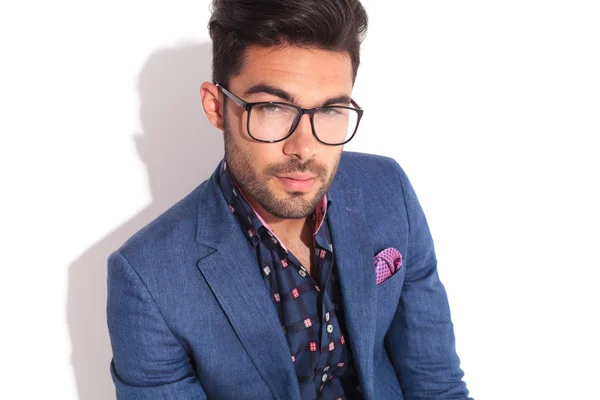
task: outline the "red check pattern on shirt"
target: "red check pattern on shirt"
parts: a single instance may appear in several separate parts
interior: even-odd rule
[[[313,244],[317,279],[313,279],[305,268],[277,237],[267,224],[253,209],[247,201],[228,170],[226,162],[222,161],[219,178],[219,185],[232,213],[236,216],[251,248],[256,251],[257,262],[288,342],[291,360],[295,367],[302,399],[361,399],[356,372],[353,366],[351,354],[345,336],[345,324],[341,302],[341,295],[337,281],[333,249],[326,213],[331,204],[325,195],[312,216],[315,227]]]

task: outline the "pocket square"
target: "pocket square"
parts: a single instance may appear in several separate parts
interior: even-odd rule
[[[387,280],[402,267],[402,254],[396,249],[392,247],[383,250],[379,252],[375,255],[376,277],[376,284],[378,285]]]

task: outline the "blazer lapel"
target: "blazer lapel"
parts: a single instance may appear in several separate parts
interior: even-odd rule
[[[249,356],[276,399],[300,399],[299,386],[284,332],[261,275],[259,267],[246,239],[238,226],[234,215],[230,212],[213,175],[205,192],[198,201],[199,207],[208,205],[212,209],[198,212],[197,240],[204,248],[203,257],[197,263],[198,268],[210,287]]]
[[[352,353],[354,362],[360,381],[362,391],[366,399],[372,399],[374,395],[373,370],[376,315],[374,258],[374,251],[369,240],[368,229],[364,216],[364,206],[362,192],[357,189],[347,189],[334,184],[330,191],[331,205],[327,212],[329,219],[334,251],[333,251],[338,273],[345,317],[347,323],[348,339]]]

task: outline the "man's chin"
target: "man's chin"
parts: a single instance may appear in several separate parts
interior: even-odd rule
[[[264,207],[266,211],[275,216],[282,219],[301,219],[310,216],[314,211],[315,207],[312,205],[313,193],[290,193],[286,192],[285,194],[276,196],[276,204],[270,204],[269,207]]]

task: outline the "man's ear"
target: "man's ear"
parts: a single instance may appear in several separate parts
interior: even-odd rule
[[[222,98],[220,91],[217,86],[209,82],[203,82],[200,89],[200,95],[204,111],[210,123],[218,129],[223,130],[224,128],[224,112]]]

